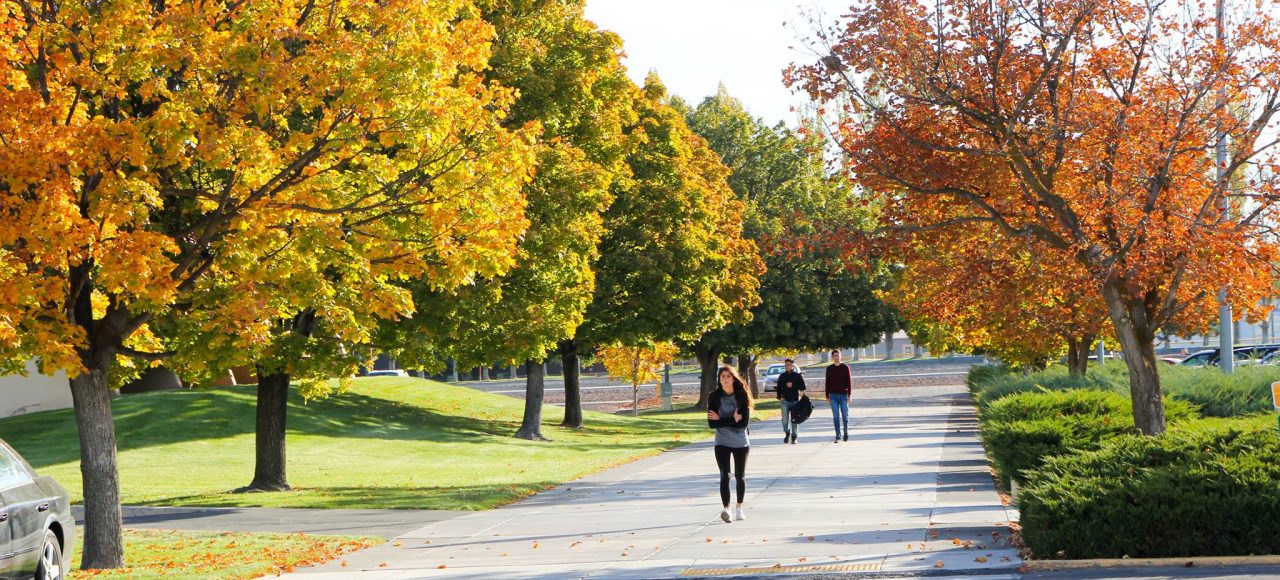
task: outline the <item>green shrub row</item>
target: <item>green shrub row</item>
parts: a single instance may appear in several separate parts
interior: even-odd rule
[[[1018,497],[1023,540],[1035,557],[1056,558],[1181,557],[1280,553],[1280,443],[1274,417],[1266,416],[1250,419],[1213,420],[1188,423],[1162,437],[1121,436],[1096,450],[1051,457],[1039,468],[1028,472],[1028,480]]]
[[[1105,442],[1125,434],[1134,433],[1131,399],[1115,392],[1094,390],[1066,390],[1059,391],[1021,392],[999,399],[980,411],[983,438],[1002,483],[1007,488],[1012,480],[1025,485],[1029,471],[1041,466],[1048,457],[1063,455],[1076,451],[1096,449]],[[1166,416],[1169,422],[1185,421],[1197,416],[1195,407],[1183,401],[1166,401]]]
[[[1280,366],[1241,366],[1230,376],[1213,368],[1197,368],[1163,364],[1160,368],[1163,394],[1168,398],[1186,401],[1199,407],[1204,417],[1238,417],[1269,411],[1272,407],[1270,384],[1280,380]],[[975,366],[970,370],[967,381],[976,403],[981,410],[1000,399],[1016,393],[1046,391],[1086,390],[1109,391],[1129,395],[1128,373],[1123,363],[1116,361],[1101,367],[1093,364],[1085,377],[1072,377],[1064,366],[1054,366],[1042,372],[1025,375],[997,365]]]

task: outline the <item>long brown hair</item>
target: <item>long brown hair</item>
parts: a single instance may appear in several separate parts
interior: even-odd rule
[[[740,407],[749,409],[753,409],[755,401],[749,389],[735,368],[729,365],[722,365],[717,373],[716,392],[723,394],[723,389],[720,383],[720,378],[724,372],[729,372],[733,378],[734,390],[734,395]]]

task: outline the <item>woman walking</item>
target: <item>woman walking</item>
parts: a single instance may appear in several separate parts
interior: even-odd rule
[[[719,517],[727,523],[736,520],[744,520],[743,503],[745,492],[745,470],[749,447],[748,425],[750,420],[750,412],[754,405],[750,392],[736,370],[730,366],[722,366],[718,372],[719,388],[711,393],[708,400],[708,425],[716,430],[714,451],[720,474],[720,493],[723,509]],[[731,457],[736,485],[736,507],[731,514],[730,508],[729,470]]]

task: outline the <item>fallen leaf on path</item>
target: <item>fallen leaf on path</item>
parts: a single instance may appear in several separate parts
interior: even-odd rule
[[[442,564],[438,566],[437,569],[446,569],[448,565]]]
[[[937,560],[935,563],[934,567],[937,568],[944,568],[945,566],[944,562],[941,560]]]
[[[532,549],[538,549],[539,547],[539,542],[535,541],[534,541],[532,545]]]
[[[984,563],[988,562],[988,559],[980,556],[975,558],[974,561],[980,563]]]
[[[399,541],[397,541],[393,543],[394,548],[395,547],[399,547],[403,544]]]
[[[386,562],[382,562],[378,564],[379,569],[380,568],[384,568],[388,566],[388,563]]]
[[[811,542],[815,541],[815,536],[809,536],[808,535],[807,540]]]

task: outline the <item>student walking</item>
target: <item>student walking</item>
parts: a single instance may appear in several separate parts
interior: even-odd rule
[[[804,378],[795,368],[793,359],[787,358],[785,362],[786,367],[784,372],[778,376],[776,389],[777,397],[781,401],[782,417],[782,423],[784,431],[784,443],[795,444],[798,436],[798,423],[793,422],[792,409],[796,407],[802,394],[806,389]]]
[[[825,390],[832,412],[836,443],[848,440],[848,418],[849,408],[848,404],[852,386],[851,368],[841,362],[841,356],[839,350],[832,350],[830,354],[832,362],[826,369],[825,382]]]
[[[720,475],[720,495],[723,507],[720,518],[727,523],[744,520],[743,503],[745,492],[745,469],[750,446],[748,431],[750,412],[754,405],[751,393],[735,369],[727,365],[720,368],[718,377],[719,386],[708,398],[708,425],[716,430],[714,452]],[[736,507],[731,514],[729,481],[730,459],[733,463],[733,471],[736,482]]]

